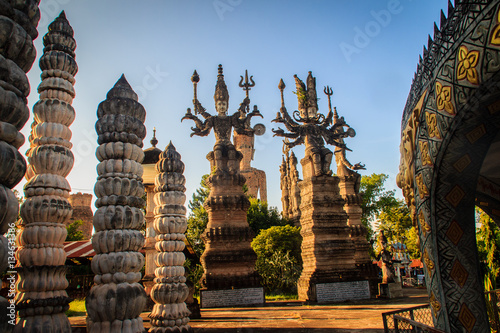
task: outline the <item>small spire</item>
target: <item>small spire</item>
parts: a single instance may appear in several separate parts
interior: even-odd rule
[[[198,83],[200,79],[198,74],[196,70],[194,70],[194,72],[191,78],[191,81],[194,83]]]
[[[153,137],[150,141],[150,142],[152,145],[152,147],[156,148],[156,146],[158,142],[158,140],[157,140],[155,135],[156,133],[156,129],[154,126],[153,131]]]
[[[63,10],[62,10],[59,16],[59,18],[62,18],[66,19],[65,11]]]
[[[284,90],[286,86],[282,78],[281,78],[279,83],[278,86],[279,90]]]
[[[224,80],[223,69],[221,64],[219,64],[218,69],[218,75],[214,97],[215,102],[220,101],[224,101],[228,102],[229,98],[227,87]]]

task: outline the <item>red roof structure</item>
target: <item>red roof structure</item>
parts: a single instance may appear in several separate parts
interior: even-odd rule
[[[64,250],[66,251],[67,255],[68,258],[91,257],[92,257],[96,254],[92,246],[91,240],[84,240],[80,241],[76,241],[64,242]]]

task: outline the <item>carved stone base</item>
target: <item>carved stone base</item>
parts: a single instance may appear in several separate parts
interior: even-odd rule
[[[379,283],[379,293],[376,298],[399,298],[404,296],[403,290],[401,284],[399,283]]]
[[[264,305],[265,301],[264,291],[262,287],[257,287],[255,288],[242,288],[236,289],[214,290],[201,290],[200,294],[201,296],[201,308],[227,307],[257,306]]]
[[[239,174],[239,161],[241,154],[236,154],[233,162],[229,156],[222,155],[222,160],[216,163],[211,159],[211,165],[235,165],[234,174],[226,170],[216,170],[208,177],[207,182],[210,188],[210,194],[204,204],[208,214],[208,224],[202,236],[205,246],[205,250],[200,260],[204,269],[204,274],[201,281],[204,289],[208,291],[215,290],[224,290],[260,287],[260,278],[255,269],[255,264],[257,257],[250,244],[255,236],[247,221],[247,211],[250,204],[248,199],[243,192],[245,178]],[[209,154],[209,159],[215,154]]]
[[[338,177],[325,175],[317,177],[311,177],[298,183],[301,190],[301,225],[303,270],[298,285],[299,299],[309,301],[316,301],[316,294],[314,290],[314,284],[356,280],[356,268],[354,259],[355,247],[350,237],[350,229],[347,223],[347,216],[343,209],[344,201],[339,194]]]

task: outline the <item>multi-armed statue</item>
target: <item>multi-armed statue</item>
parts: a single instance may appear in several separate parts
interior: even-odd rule
[[[234,175],[239,169],[239,161],[241,157],[235,148],[231,141],[231,129],[233,128],[238,134],[251,135],[255,132],[250,127],[250,119],[255,116],[263,117],[256,108],[248,115],[250,100],[247,96],[240,105],[238,111],[231,115],[228,115],[228,107],[229,95],[224,80],[222,64],[218,67],[218,78],[214,98],[217,115],[211,116],[197,99],[197,84],[200,80],[196,70],[191,78],[194,86],[194,116],[191,112],[190,107],[182,120],[189,119],[195,121],[196,127],[191,127],[192,131],[191,136],[208,136],[213,127],[216,141],[212,155],[212,151],[208,157],[211,163],[211,170],[217,173],[227,171]],[[200,120],[196,115],[198,114],[202,115],[205,121]]]
[[[288,113],[284,104],[283,92],[286,87],[282,79],[278,86],[281,92],[281,106],[280,111],[272,122],[283,123],[291,133],[287,133],[280,128],[272,130],[276,136],[288,138],[296,140],[286,143],[287,148],[292,148],[305,142],[306,150],[306,158],[312,163],[311,174],[306,174],[306,170],[304,170],[304,178],[311,176],[331,175],[330,166],[333,154],[329,149],[325,147],[325,143],[339,147],[345,148],[342,138],[355,136],[355,131],[346,124],[343,117],[333,124],[333,115],[330,97],[332,93],[329,87],[325,88],[329,103],[329,112],[327,117],[318,112],[316,85],[315,79],[310,71],[307,80],[307,86],[295,75],[298,103],[298,111],[293,111],[293,119]],[[342,127],[348,127],[345,132]]]
[[[182,120],[189,119],[195,121],[196,127],[192,127],[192,135],[207,136],[213,128],[216,140],[213,150],[206,156],[211,165],[211,172],[206,184],[210,187],[210,193],[204,205],[208,213],[208,222],[207,227],[202,237],[206,247],[201,259],[204,270],[204,274],[202,278],[202,307],[229,306],[263,303],[263,293],[255,267],[256,256],[250,245],[254,235],[247,222],[247,211],[249,207],[249,201],[243,191],[245,177],[240,174],[240,162],[243,156],[234,146],[231,141],[231,130],[243,135],[251,135],[255,132],[250,126],[250,121],[253,116],[262,116],[256,107],[249,113],[249,97],[245,98],[237,111],[231,115],[227,115],[229,96],[222,71],[223,66],[219,65],[216,89],[214,97],[217,114],[213,116],[206,111],[197,99],[196,90],[199,77],[195,70],[191,79],[194,85],[194,115],[189,108]],[[229,297],[220,297],[221,292],[226,294],[230,293]],[[201,115],[205,120],[199,120],[197,113]],[[223,303],[223,299],[229,302]]]
[[[331,104],[332,88],[325,87],[324,92],[328,96],[329,112],[326,117],[318,111],[316,88],[316,81],[310,71],[305,85],[295,74],[298,103],[298,111],[293,111],[293,117],[289,115],[285,107],[283,93],[286,84],[281,79],[278,87],[281,92],[281,108],[273,122],[284,124],[289,133],[280,128],[272,130],[276,136],[285,137],[285,146],[284,151],[287,157],[282,166],[283,189],[288,179],[288,214],[299,219],[301,227],[303,270],[298,282],[299,299],[316,302],[352,299],[352,295],[342,294],[342,290],[361,289],[356,298],[370,298],[369,285],[363,280],[357,273],[355,259],[355,246],[350,237],[351,231],[347,222],[348,218],[343,208],[345,202],[339,191],[339,177],[333,176],[330,167],[333,155],[332,151],[325,147],[325,142],[343,150],[349,149],[345,146],[343,138],[355,136],[355,131],[341,118],[335,117]],[[288,149],[305,143],[305,156],[301,161],[303,173],[303,180],[299,181],[295,166],[293,153],[289,158]],[[291,199],[298,197],[292,188],[298,186],[300,190],[300,207],[293,207]],[[352,283],[342,288],[337,283]],[[363,168],[360,163],[352,167],[358,169]],[[297,206],[299,201],[295,200]]]

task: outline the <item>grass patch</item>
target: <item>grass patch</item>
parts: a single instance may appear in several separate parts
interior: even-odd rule
[[[86,316],[86,312],[85,301],[84,299],[76,299],[69,303],[70,308],[66,311],[66,315],[69,317],[76,316]]]
[[[298,299],[298,295],[296,294],[277,294],[275,295],[266,295],[265,297],[266,301],[285,301],[296,300]]]

